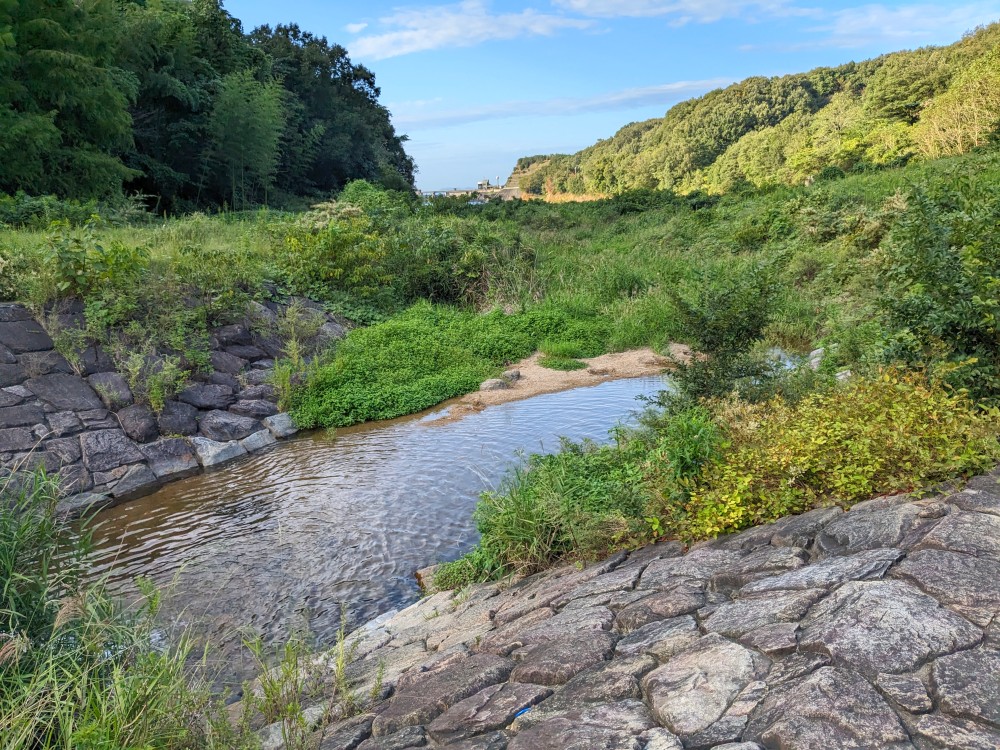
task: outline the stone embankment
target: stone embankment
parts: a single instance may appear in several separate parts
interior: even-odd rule
[[[69,515],[147,494],[162,484],[264,448],[297,431],[288,414],[279,414],[277,393],[270,382],[276,357],[282,356],[286,342],[279,332],[279,321],[286,316],[288,305],[251,303],[244,320],[210,330],[210,371],[196,374],[189,385],[167,401],[159,413],[137,401],[127,379],[116,370],[114,360],[98,345],[72,353],[73,363],[56,350],[52,336],[26,308],[16,303],[1,303],[0,308],[0,477],[28,473],[42,466],[50,474],[58,474],[66,496],[60,507]],[[307,299],[298,301],[295,315],[312,321],[304,326],[311,334],[304,346],[318,348],[345,334],[343,325]],[[71,308],[50,316],[49,326],[63,331],[84,328],[83,310]],[[157,362],[147,362],[148,368],[155,371]]]
[[[676,543],[656,544],[585,569],[566,567],[520,580],[509,587],[489,585],[462,592],[442,592],[366,625],[349,639],[357,646],[348,675],[369,687],[381,664],[383,698],[366,713],[329,725],[313,737],[322,750],[398,750],[421,747],[455,750],[828,750],[840,748],[997,750],[1000,742],[1000,489],[995,474],[925,499],[905,496],[876,499],[849,510],[821,509],[684,550]]]

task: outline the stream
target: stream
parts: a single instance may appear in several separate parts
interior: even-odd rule
[[[619,380],[500,405],[454,420],[442,419],[449,406],[402,419],[304,435],[219,470],[169,484],[150,496],[101,512],[92,523],[91,573],[105,577],[112,592],[133,595],[136,577],[146,577],[165,590],[160,618],[167,630],[187,628],[212,642],[218,666],[229,682],[251,675],[253,666],[241,645],[238,628],[248,628],[268,643],[282,643],[291,631],[309,632],[321,645],[333,642],[344,609],[351,628],[389,609],[407,605],[419,597],[414,570],[461,555],[477,541],[472,514],[480,492],[497,487],[521,455],[559,450],[559,438],[605,440],[614,425],[632,420],[642,404],[635,399],[664,389],[664,380],[654,377]]]

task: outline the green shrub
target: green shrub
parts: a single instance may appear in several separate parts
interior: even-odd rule
[[[573,371],[587,368],[588,364],[572,357],[552,356],[547,356],[539,357],[538,364],[543,367],[554,370],[567,371]]]

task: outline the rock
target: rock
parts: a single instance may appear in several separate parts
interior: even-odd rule
[[[991,492],[966,488],[963,492],[947,497],[948,502],[966,511],[990,514],[1000,516],[1000,493],[1000,487],[997,487]]]
[[[206,469],[232,460],[247,453],[245,448],[238,441],[220,442],[201,437],[192,437],[191,443],[195,450],[200,464]]]
[[[0,429],[16,427],[31,426],[45,421],[45,413],[41,407],[31,404],[22,405],[4,408],[0,408]]]
[[[45,442],[44,449],[58,456],[63,465],[74,464],[82,459],[82,453],[79,438],[63,438],[51,439]],[[2,438],[0,438],[0,450],[7,450],[2,445]]]
[[[661,724],[682,737],[704,730],[719,719],[741,691],[763,674],[766,659],[713,633],[703,637],[690,648],[673,656],[662,666],[646,675],[642,684],[654,712]]]
[[[269,430],[265,429],[254,433],[239,442],[248,453],[256,452],[275,444],[277,441]]]
[[[918,545],[917,549],[931,548],[962,552],[972,555],[990,557],[1000,562],[1000,516],[978,513],[959,512],[950,514],[926,534]]]
[[[513,737],[508,745],[508,750],[629,750],[639,750],[642,746],[637,736],[655,726],[655,721],[644,704],[638,701],[627,700],[619,702],[588,707],[546,720],[520,732]]]
[[[74,519],[94,513],[110,503],[110,497],[106,494],[101,494],[84,492],[63,497],[57,502],[56,513],[61,517]]]
[[[273,371],[276,364],[275,360],[270,358],[266,358],[253,362],[251,365],[252,370],[265,370],[269,372]]]
[[[256,346],[250,345],[241,345],[237,344],[226,347],[226,353],[244,360],[251,361],[258,360],[266,357],[268,355],[263,350]]]
[[[870,582],[847,582],[815,607],[802,623],[802,632],[799,640],[801,648],[829,654],[835,663],[848,665],[866,675],[873,676],[880,672],[901,672],[913,670],[931,658],[973,645],[983,637],[981,630],[943,607],[931,597],[902,581],[887,580]]]
[[[0,365],[13,365],[17,363],[17,359],[15,356],[7,347],[0,345]]]
[[[682,616],[660,621],[655,621],[633,631],[616,645],[615,652],[616,656],[635,656],[643,654],[649,654],[661,660],[666,660],[675,654],[693,645],[700,637],[697,623],[692,616]]]
[[[35,450],[29,452],[13,454],[10,464],[20,470],[27,471],[34,471],[40,468],[44,468],[47,474],[51,475],[56,473],[61,467],[61,461],[57,455],[40,450]]]
[[[365,740],[370,737],[372,723],[374,718],[374,714],[362,714],[342,721],[325,728],[321,733],[322,742],[317,750],[354,750]]]
[[[683,746],[679,738],[668,730],[658,727],[647,731],[640,736],[640,741],[644,743],[643,750],[684,750]]]
[[[615,620],[615,629],[623,633],[628,633],[652,622],[663,620],[695,612],[706,604],[706,596],[703,584],[682,581],[681,585],[660,593],[655,593],[626,606],[617,613]]]
[[[87,381],[101,399],[106,408],[114,410],[132,404],[133,400],[133,395],[126,381],[120,374],[113,372],[100,372],[87,377]]]
[[[913,552],[893,570],[893,576],[909,581],[950,608],[981,627],[987,627],[1000,612],[1000,562],[955,552],[931,549]]]
[[[501,378],[509,383],[515,382],[521,379],[521,375],[520,371],[516,369],[512,369],[502,373]]]
[[[51,431],[54,436],[59,437],[76,433],[83,429],[83,424],[74,412],[68,411],[62,411],[48,414],[48,421]]]
[[[231,389],[234,394],[241,389],[241,384],[237,377],[231,374],[213,371],[207,378],[207,382],[212,385],[224,386]]]
[[[436,741],[443,744],[467,739],[475,735],[505,728],[520,713],[551,695],[552,690],[542,686],[519,682],[490,685],[466,700],[460,701],[432,721],[428,727],[429,734]]]
[[[75,494],[87,492],[94,487],[93,477],[88,470],[84,468],[82,464],[72,464],[62,466],[59,471],[59,476],[60,490],[65,494]]]
[[[754,580],[779,574],[783,572],[798,569],[805,565],[808,556],[804,549],[793,547],[763,547],[752,552],[735,563],[712,576],[710,580],[710,588],[717,591],[726,591],[739,588]]]
[[[578,673],[598,662],[608,660],[613,653],[616,637],[607,632],[587,633],[550,641],[534,648],[522,659],[511,675],[511,681],[533,683],[537,685],[561,685]]]
[[[266,369],[252,369],[242,375],[243,380],[249,385],[261,385],[271,383],[275,374],[272,368]]]
[[[147,466],[139,464],[128,467],[127,471],[123,477],[114,485],[112,493],[115,498],[121,500],[128,500],[137,498],[150,493],[161,485],[157,477]]]
[[[904,710],[913,713],[925,713],[932,710],[933,704],[922,681],[914,675],[899,675],[883,673],[876,676],[875,684],[889,699],[898,705]]]
[[[263,425],[272,432],[275,437],[279,439],[289,437],[297,433],[298,429],[295,425],[290,414],[285,413],[281,413],[276,415],[268,417],[262,420]]]
[[[85,428],[89,430],[116,429],[120,427],[118,421],[106,410],[102,408],[101,409],[87,410],[77,412],[77,415]]]
[[[140,446],[140,450],[148,461],[149,467],[158,479],[179,478],[197,473],[199,464],[195,450],[186,440],[175,438],[167,438]]]
[[[164,435],[192,435],[198,431],[197,417],[198,411],[193,405],[176,401],[166,401],[157,419],[160,433]]]
[[[865,580],[881,578],[895,561],[904,555],[901,549],[877,549],[843,557],[833,557],[786,573],[752,582],[741,589],[740,596],[750,595],[783,590],[801,590],[815,588],[830,588],[850,580]]]
[[[739,741],[748,722],[749,716],[766,695],[767,691],[766,682],[756,681],[750,683],[736,698],[720,719],[705,729],[685,737],[685,745],[692,750],[699,750],[718,747],[726,743],[735,743]]]
[[[101,372],[111,372],[115,370],[115,363],[103,348],[97,345],[87,347],[79,354],[85,375],[89,375]]]
[[[5,408],[21,404],[25,399],[24,397],[15,393],[9,388],[0,388],[0,408]]]
[[[496,631],[483,642],[490,642],[490,647],[502,654],[520,646],[543,643],[560,638],[572,633],[609,630],[613,619],[612,613],[606,607],[593,607],[589,608],[566,610],[550,617],[546,617],[523,628],[514,627],[505,632]],[[511,624],[517,627],[523,620],[519,620]]]
[[[199,433],[210,440],[222,442],[241,440],[262,429],[264,427],[258,420],[219,410],[212,410],[201,416],[199,422]]]
[[[35,396],[59,410],[71,410],[76,411],[98,409],[104,409],[104,404],[87,382],[77,376],[60,373],[56,373],[29,379],[24,384]]]
[[[98,487],[100,492],[110,493],[112,486],[125,476],[128,471],[129,466],[120,466],[106,471],[97,471],[93,473],[93,480]]]
[[[178,394],[177,399],[182,402],[201,409],[224,410],[234,403],[235,399],[233,388],[224,385],[206,384],[196,384],[187,387]]]
[[[358,750],[404,750],[426,746],[426,733],[423,727],[411,726],[403,729],[389,736],[383,737],[372,737],[358,746]]]
[[[125,464],[137,463],[143,460],[143,456],[136,445],[130,440],[121,429],[104,429],[82,434],[80,438],[84,465],[89,469],[96,472],[114,469]]]
[[[797,591],[779,592],[770,592],[755,596],[739,598],[731,603],[719,606],[704,622],[705,629],[710,632],[716,632],[728,637],[739,638],[752,631],[781,622],[795,622],[804,616],[808,609],[826,593],[826,589],[806,589]]]
[[[346,329],[338,323],[329,320],[321,325],[316,337],[318,344],[322,346],[327,345],[337,340],[342,339],[346,336]]]
[[[466,740],[448,745],[448,750],[506,750],[508,742],[507,735],[504,731],[495,731]]]
[[[33,316],[29,310],[21,304],[12,302],[8,302],[0,304],[0,322],[8,323],[22,321],[33,321]]]
[[[156,439],[159,435],[159,431],[156,418],[148,407],[141,405],[133,405],[120,410],[116,416],[122,428],[127,436],[138,443],[147,443]]]
[[[501,390],[509,388],[509,382],[501,378],[497,378],[495,379],[489,379],[481,383],[479,390],[482,391],[488,391]]]
[[[0,364],[0,387],[7,387],[17,385],[21,383],[29,377],[28,373],[21,366],[14,364]]]
[[[272,402],[265,400],[239,400],[234,405],[229,408],[229,412],[259,420],[267,417],[276,415],[278,411],[277,407]]]
[[[15,354],[43,351],[52,349],[54,345],[51,339],[41,326],[35,321],[30,319],[8,322],[0,322],[0,343]]]
[[[774,624],[764,626],[746,631],[739,639],[742,644],[750,648],[756,649],[770,657],[789,654],[796,650],[798,643],[798,624],[793,622],[779,622]]]
[[[839,517],[843,515],[844,511],[838,507],[816,509],[796,516],[790,516],[777,522],[770,539],[769,543],[774,546],[780,546],[797,547],[807,549],[811,547],[816,535],[827,525]]]
[[[940,747],[958,750],[997,750],[1000,746],[1000,733],[969,720],[938,715],[924,715],[916,723],[916,734],[923,738],[933,741]]]
[[[217,341],[223,346],[242,345],[248,345],[252,343],[251,335],[249,329],[244,324],[232,324],[219,327],[213,330],[212,334]]]
[[[277,401],[277,392],[273,385],[266,384],[262,385],[251,386],[239,392],[237,395],[238,400],[244,400],[251,401],[260,400]]]
[[[53,373],[73,374],[74,370],[68,361],[59,353],[53,350],[48,351],[25,353],[18,356],[18,363],[30,377],[36,377]]]
[[[23,427],[16,427],[0,430],[0,453],[9,452],[31,451],[36,445],[38,441],[30,429]]]
[[[373,725],[373,732],[377,737],[390,734],[408,726],[428,723],[453,705],[479,692],[484,688],[507,680],[514,666],[511,660],[487,654],[477,654],[462,659],[457,663],[423,677],[404,687],[399,687],[386,708],[376,718]]]
[[[651,589],[666,590],[676,586],[681,578],[700,580],[706,580],[726,568],[735,564],[742,557],[741,552],[703,548],[691,552],[684,556],[652,561],[644,571],[638,585],[638,589]]]
[[[248,364],[247,360],[230,353],[222,351],[213,351],[210,355],[210,362],[213,369],[219,372],[231,375],[236,375],[242,371]]]
[[[905,540],[913,537],[914,532],[927,523],[919,507],[911,503],[902,503],[891,507],[878,509],[878,512],[868,512],[857,507],[826,526],[818,536],[816,542],[819,548],[827,554],[845,554],[867,550],[905,546]]]
[[[907,747],[908,737],[899,719],[869,684],[859,676],[843,669],[824,667],[808,677],[772,689],[750,720],[744,738],[760,742],[763,746],[792,750],[815,750],[819,748],[878,748],[882,750]]]
[[[994,729],[1000,730],[1000,652],[980,647],[975,649],[942,657],[933,663],[931,672],[937,695],[941,712],[961,717],[977,720],[992,725]]]
[[[831,665],[831,658],[825,654],[805,652],[795,652],[779,661],[773,665],[767,677],[768,684],[773,687],[793,681],[811,674],[820,668]]]

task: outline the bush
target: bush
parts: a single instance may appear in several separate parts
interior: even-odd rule
[[[953,392],[922,375],[889,369],[870,381],[859,379],[829,391],[810,395],[794,406],[779,400],[731,411],[726,430],[732,443],[722,460],[709,465],[700,477],[678,530],[685,538],[705,538],[768,522],[824,504],[850,505],[874,495],[908,491],[925,483],[979,471],[994,465],[999,457],[996,424],[997,413],[978,409],[964,392]]]

